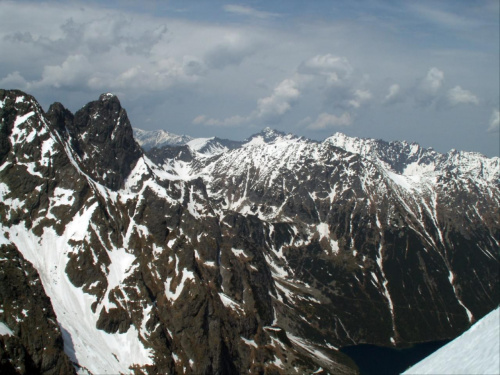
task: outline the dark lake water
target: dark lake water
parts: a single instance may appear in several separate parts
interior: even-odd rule
[[[396,349],[365,344],[356,345],[342,348],[340,351],[346,354],[354,360],[360,369],[362,375],[399,374],[451,341],[449,339],[444,341],[438,341],[420,344],[417,344],[409,348],[401,349]]]

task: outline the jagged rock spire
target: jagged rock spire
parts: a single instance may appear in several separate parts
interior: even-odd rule
[[[133,137],[133,131],[126,112],[122,107],[117,97],[111,94],[102,94],[98,100],[89,103],[75,113],[73,121],[66,124],[72,139],[72,144],[85,167],[87,173],[105,186],[115,190],[119,189],[137,161],[143,153]]]

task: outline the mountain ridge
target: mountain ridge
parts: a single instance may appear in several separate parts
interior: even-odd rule
[[[443,162],[415,190],[410,179],[367,157],[347,151],[327,142],[318,143],[289,135],[279,135],[206,156],[186,145],[156,149],[150,159],[131,138],[132,129],[117,98],[104,96],[74,116],[57,105],[45,115],[33,97],[17,91],[0,91],[0,144],[7,145],[0,155],[0,247],[13,246],[36,269],[62,330],[66,354],[77,367],[92,372],[195,373],[206,372],[301,373],[321,370],[325,373],[356,373],[356,365],[336,349],[342,346],[364,342],[393,346],[456,336],[498,304],[499,225],[498,220],[500,194],[495,172],[475,173],[479,167],[447,169]],[[2,312],[0,322],[16,333],[15,319]]]

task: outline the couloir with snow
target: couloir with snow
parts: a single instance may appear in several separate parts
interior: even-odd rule
[[[445,155],[412,143],[353,138],[339,133],[319,142],[267,129],[241,142],[213,138],[200,139],[148,131],[133,129],[117,97],[106,93],[73,114],[57,102],[45,112],[33,97],[20,91],[0,90],[0,366],[6,373],[157,374],[295,374],[310,373],[353,374],[359,371],[353,361],[338,350],[342,347],[362,343],[396,347],[456,337],[499,305],[500,225],[500,158],[452,150]]]

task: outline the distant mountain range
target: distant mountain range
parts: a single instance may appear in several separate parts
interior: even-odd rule
[[[267,128],[244,141],[178,136],[162,131],[134,131],[116,95],[104,94],[74,114],[55,102],[45,114],[36,99],[24,92],[0,90],[0,373],[172,373],[355,374],[358,368],[339,348],[360,343],[402,347],[417,343],[456,337],[500,304],[500,159],[453,150],[444,155],[412,143],[356,138],[337,133],[320,143]]]
[[[164,130],[154,130],[150,131],[134,128],[133,131],[134,137],[139,144],[144,150],[148,150],[154,147],[160,147],[168,145],[170,146],[179,145],[183,145],[192,140],[193,138],[189,136],[183,135],[178,135],[168,132]]]

